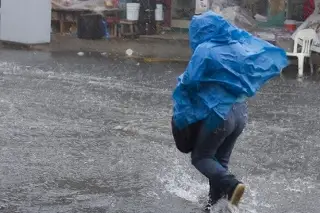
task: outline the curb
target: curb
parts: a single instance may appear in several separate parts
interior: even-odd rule
[[[135,56],[126,56],[127,58],[131,58],[137,60],[142,61],[146,63],[187,63],[190,61],[187,59],[183,59],[175,58],[177,59],[171,58],[165,58],[151,57]]]
[[[129,56],[124,53],[112,52],[106,55],[103,55],[103,52],[92,50],[94,51],[86,50],[64,50],[60,51],[54,50],[48,46],[42,45],[27,45],[8,42],[2,42],[1,47],[5,49],[19,50],[30,51],[49,52],[52,53],[62,53],[64,52],[77,54],[80,52],[84,53],[84,55],[89,56],[105,56],[113,58],[133,59],[141,62],[148,63],[188,63],[189,61],[188,59],[178,58],[164,58],[149,56],[141,56],[143,55],[137,56]]]
[[[56,53],[62,53],[64,52],[77,54],[80,52],[84,53],[84,55],[89,56],[104,56],[113,58],[117,58],[132,59],[142,62],[147,63],[188,63],[190,59],[176,57],[178,58],[170,58],[154,57],[151,55],[147,56],[139,55],[133,55],[129,56],[122,52],[121,53],[117,51],[110,52],[106,55],[103,55],[103,52],[95,50],[80,50],[82,49],[76,50],[56,50],[51,48],[49,44],[47,45],[37,45],[39,44],[33,45],[22,44],[11,42],[1,42],[0,47],[1,48],[14,50],[35,51],[43,52]]]

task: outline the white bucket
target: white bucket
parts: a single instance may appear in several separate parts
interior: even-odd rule
[[[140,3],[127,3],[126,6],[126,19],[131,21],[135,21],[139,20],[139,13],[140,7]]]
[[[161,4],[156,4],[155,16],[155,20],[158,21],[163,21],[164,19],[163,9],[163,5]]]

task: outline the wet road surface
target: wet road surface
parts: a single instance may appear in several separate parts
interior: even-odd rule
[[[141,64],[128,60],[108,60],[103,57],[80,57],[74,54],[52,55],[48,53],[40,53],[0,50],[0,181],[0,212],[14,213],[53,212],[103,213],[107,212],[124,213],[161,213],[166,212],[175,213],[200,212],[207,193],[207,181],[190,164],[189,156],[181,154],[175,149],[170,130],[171,102],[171,92],[175,84],[175,78],[184,70],[184,65],[172,64]],[[320,177],[319,173],[320,159],[320,95],[320,82],[315,78],[308,78],[301,82],[294,79],[294,69],[291,74],[285,73],[283,77],[273,81],[254,98],[250,100],[249,124],[235,147],[231,163],[231,170],[249,186],[239,212],[262,213],[320,213],[319,199],[320,195]]]

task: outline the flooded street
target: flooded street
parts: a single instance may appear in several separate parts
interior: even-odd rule
[[[61,213],[185,213],[201,212],[208,191],[207,180],[191,166],[189,155],[184,155],[176,150],[171,134],[170,121],[172,103],[171,94],[176,82],[176,77],[184,71],[185,64],[145,64],[127,60],[116,60],[103,57],[80,57],[75,54],[53,55],[49,53],[41,53],[0,50],[0,181],[0,213],[32,213],[36,212]],[[249,124],[236,145],[231,161],[231,169],[248,187],[240,211],[251,213],[319,213],[320,181],[319,167],[320,163],[320,82],[315,77],[297,81],[294,77],[296,70],[272,81],[254,98],[249,101]]]

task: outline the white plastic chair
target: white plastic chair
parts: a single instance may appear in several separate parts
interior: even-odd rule
[[[304,63],[304,59],[305,57],[309,57],[309,61],[310,65],[311,73],[313,73],[313,64],[311,58],[311,47],[313,43],[314,42],[318,42],[318,37],[316,33],[313,29],[305,29],[298,31],[294,39],[294,47],[293,52],[287,52],[287,56],[294,56],[298,58],[298,73],[299,77],[302,77],[303,75]],[[302,47],[298,49],[298,46]]]

